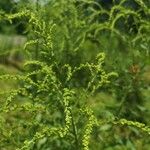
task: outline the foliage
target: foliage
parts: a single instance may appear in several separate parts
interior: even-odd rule
[[[17,86],[13,89],[4,91],[0,93],[2,95],[0,111],[0,131],[0,147],[4,149],[33,149],[69,149],[107,149],[111,145],[110,141],[102,143],[98,145],[99,140],[97,140],[101,133],[104,137],[116,131],[120,134],[122,128],[128,127],[130,131],[129,136],[133,133],[139,135],[143,132],[148,137],[150,133],[150,129],[146,120],[141,116],[145,110],[143,110],[144,101],[141,92],[144,87],[142,79],[144,67],[148,64],[150,39],[149,40],[150,19],[149,2],[136,0],[131,5],[128,0],[114,1],[108,6],[104,5],[104,2],[91,0],[62,0],[58,1],[52,0],[41,4],[37,1],[33,8],[29,5],[22,10],[22,6],[18,5],[21,9],[16,13],[1,13],[0,20],[12,23],[13,25],[15,19],[21,20],[24,19],[28,21],[26,32],[28,39],[24,47],[24,53],[27,59],[22,72],[15,75],[5,74],[0,76],[0,80],[17,81]],[[118,100],[118,106],[114,105],[106,109],[101,108],[104,112],[94,110],[90,104],[89,100],[94,98],[101,91],[114,94],[114,98]],[[118,140],[114,135],[114,139]]]

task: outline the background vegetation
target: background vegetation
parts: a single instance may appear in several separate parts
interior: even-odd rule
[[[149,150],[150,144],[150,125],[149,121],[150,113],[150,11],[150,4],[149,0],[61,0],[37,0],[33,1],[23,0],[0,0],[0,150],[12,150],[16,149],[21,150],[75,150],[82,149],[86,150],[90,149],[95,150]]]

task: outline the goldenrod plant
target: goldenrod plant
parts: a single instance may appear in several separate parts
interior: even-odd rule
[[[27,40],[22,51],[25,56],[23,61],[25,62],[21,70],[14,74],[4,74],[0,75],[1,82],[13,82],[16,84],[12,88],[0,90],[0,149],[5,150],[10,150],[14,149],[19,150],[62,150],[117,149],[138,149],[139,141],[140,138],[147,138],[146,142],[150,144],[149,138],[150,134],[149,122],[141,115],[144,113],[148,115],[144,106],[144,99],[141,93],[144,88],[148,91],[148,85],[143,86],[142,75],[144,69],[148,66],[149,62],[150,25],[149,21],[150,15],[150,5],[149,1],[139,0],[133,0],[133,4],[128,0],[112,0],[107,3],[102,0],[52,0],[42,1],[38,0],[34,2],[26,2],[26,7],[22,1],[15,1],[17,12],[4,12],[0,13],[0,21],[8,22],[15,25],[15,20],[21,21],[26,20],[23,24],[24,28],[24,33],[27,38]],[[95,102],[98,96],[102,92],[109,95],[112,94],[113,100],[112,106],[104,105],[100,98]],[[148,150],[146,146],[142,148]]]

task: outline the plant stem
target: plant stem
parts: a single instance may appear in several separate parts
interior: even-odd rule
[[[71,114],[71,117],[73,130],[74,138],[75,138],[76,150],[80,149],[79,148],[79,143],[77,133],[77,129],[75,125],[75,122],[74,121],[72,112],[70,110]]]

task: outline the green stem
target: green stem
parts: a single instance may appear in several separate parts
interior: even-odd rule
[[[75,142],[76,150],[80,149],[79,148],[79,143],[77,133],[77,129],[75,125],[75,122],[74,121],[72,111],[71,113],[71,118],[72,122],[73,132],[75,140]]]

